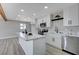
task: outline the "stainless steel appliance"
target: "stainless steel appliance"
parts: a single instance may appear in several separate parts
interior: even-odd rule
[[[64,51],[71,54],[75,55],[75,54],[79,55],[79,37],[71,37],[67,36],[63,38],[62,41],[62,47],[63,51]]]

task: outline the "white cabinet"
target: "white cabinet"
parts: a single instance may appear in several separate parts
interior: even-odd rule
[[[48,16],[44,18],[44,22],[46,22],[47,27],[50,27],[50,16]]]
[[[35,40],[33,40],[33,51],[34,53],[32,54],[37,55],[45,55],[45,51],[46,53],[45,48],[46,50],[45,38],[39,38]]]
[[[26,41],[22,38],[19,38],[19,42],[24,51],[26,55],[33,55],[33,41],[32,40],[28,41]]]
[[[63,22],[64,26],[79,26],[79,5],[78,4],[74,4],[73,6],[68,7],[62,11],[64,12],[63,15],[64,17]]]
[[[56,46],[56,47],[61,49],[61,41],[62,37],[58,35],[54,34],[50,34],[53,36],[47,36],[46,38],[46,42],[54,46]]]
[[[43,37],[31,40],[27,41],[20,37],[19,40],[19,42],[24,51],[26,55],[44,55],[45,53],[45,38]]]
[[[50,27],[50,16],[47,16],[43,18],[37,20],[37,25],[36,23],[37,27],[40,27],[40,23],[46,23],[46,27]]]

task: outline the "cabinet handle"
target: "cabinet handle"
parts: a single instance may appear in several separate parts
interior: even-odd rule
[[[52,41],[55,41],[55,38],[52,38]]]

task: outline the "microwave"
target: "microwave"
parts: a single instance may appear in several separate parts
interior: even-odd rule
[[[40,26],[41,28],[46,27],[46,23],[40,23]]]

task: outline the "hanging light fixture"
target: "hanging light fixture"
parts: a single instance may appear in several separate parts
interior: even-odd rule
[[[57,11],[57,16],[56,14],[55,18],[60,18],[61,17],[58,13],[58,9]]]
[[[61,16],[57,14],[55,17],[56,18],[60,18]]]

